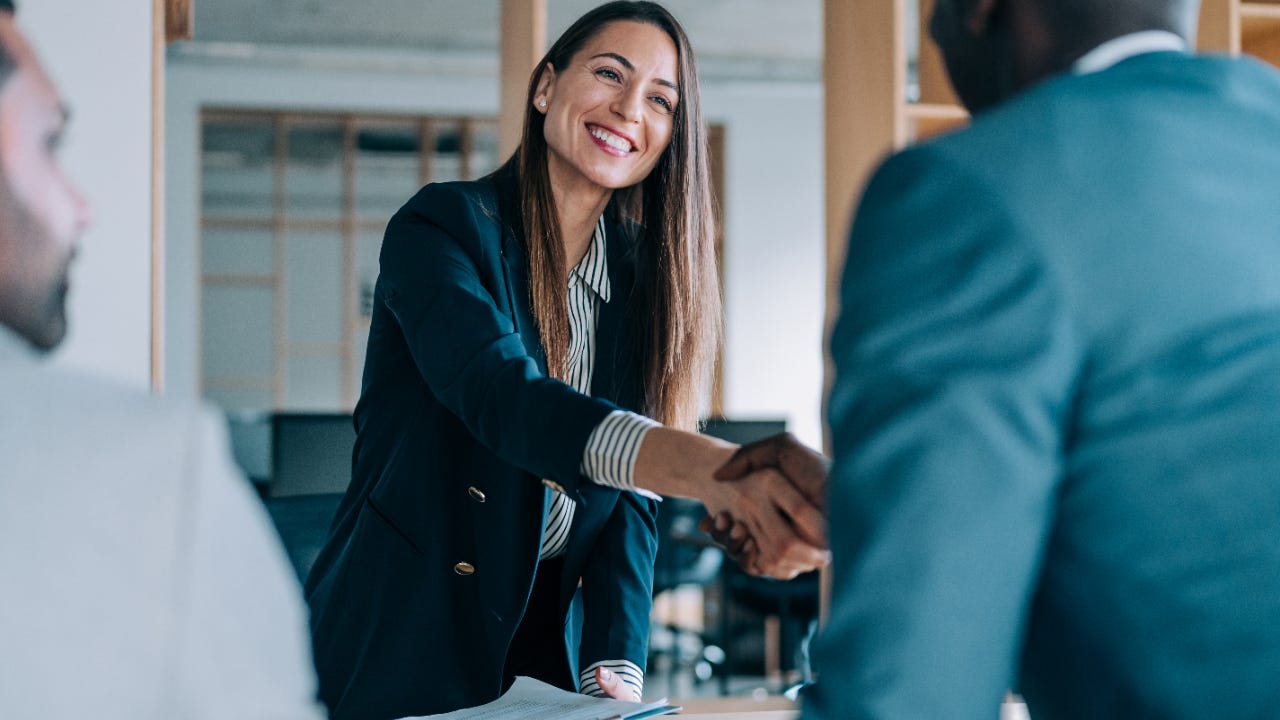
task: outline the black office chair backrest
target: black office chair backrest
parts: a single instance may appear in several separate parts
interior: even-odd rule
[[[706,585],[716,580],[723,561],[723,555],[698,528],[699,521],[706,514],[699,501],[682,498],[667,498],[659,505],[657,519],[658,539],[659,543],[654,568],[654,595],[687,584]]]
[[[350,482],[353,450],[356,438],[351,413],[277,413],[272,416],[272,464],[269,494],[273,497],[322,493],[344,493]]]
[[[264,501],[300,582],[304,582],[327,538],[329,529],[343,495],[342,493],[322,493],[268,498]]]
[[[787,431],[786,430],[786,421],[782,419],[773,419],[767,418],[746,420],[715,417],[704,420],[702,429],[703,433],[719,439],[738,444],[745,444]]]

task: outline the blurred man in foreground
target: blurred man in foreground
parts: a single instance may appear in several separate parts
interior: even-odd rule
[[[66,332],[65,300],[77,239],[88,224],[88,207],[60,168],[55,152],[69,114],[14,21],[12,3],[0,0],[0,398],[0,718],[90,718],[171,720],[175,718],[302,719],[320,718],[300,591],[263,510],[230,463],[223,425],[209,412],[165,405],[148,397],[48,367],[40,355],[57,346]]]

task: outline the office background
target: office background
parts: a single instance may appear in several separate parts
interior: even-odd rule
[[[475,119],[476,171],[497,159],[486,126],[498,117],[500,0],[378,0],[358,6],[333,0],[194,0],[194,39],[165,44],[163,10],[177,0],[126,0],[116,3],[26,0],[18,15],[71,106],[73,119],[62,157],[93,205],[94,219],[73,274],[71,333],[55,361],[181,397],[206,393],[211,349],[225,357],[255,358],[242,317],[209,311],[210,248],[221,228],[207,221],[212,209],[209,159],[228,155],[207,130],[218,115],[269,114],[304,126],[350,116],[411,125],[419,120]],[[873,158],[913,137],[963,119],[918,44],[918,12],[913,0],[670,0],[666,3],[686,25],[702,62],[704,112],[721,137],[726,333],[723,411],[734,418],[780,418],[809,444],[821,443],[822,338],[833,246],[839,245],[845,226],[833,204],[851,206],[855,191],[833,190],[833,166],[851,189]],[[1280,58],[1280,3],[1205,0],[1200,47]],[[287,388],[258,403],[222,400],[229,405],[277,411],[348,411],[352,394],[340,390],[344,374],[327,371],[297,392],[288,389],[306,372],[284,368]],[[306,314],[284,322],[304,326],[333,309],[348,314],[360,296],[342,297],[342,286],[317,286],[322,303],[292,302]],[[595,0],[547,0],[547,37],[553,38]],[[389,186],[380,201],[391,209],[417,188],[411,181]],[[298,274],[331,272],[317,255],[298,259]],[[361,238],[378,234],[364,229],[390,216],[371,212],[357,217]],[[301,165],[316,170],[334,159],[301,153]],[[266,306],[273,319],[265,327],[270,337],[277,335],[276,305]],[[859,144],[852,170],[843,143]],[[853,98],[831,94],[848,86],[858,89]],[[442,141],[431,152],[457,155]],[[347,372],[358,371],[360,357],[349,357]],[[824,40],[834,36],[844,41],[838,49]]]
[[[498,0],[462,3],[383,0],[353,10],[349,4],[295,0],[269,4],[229,0],[195,3],[195,40],[169,44],[157,59],[150,52],[155,6],[148,0],[72,8],[68,0],[22,4],[19,15],[73,106],[74,119],[64,156],[70,172],[83,186],[96,213],[73,275],[71,334],[57,361],[182,397],[202,392],[204,322],[201,292],[201,112],[209,109],[496,118],[498,110]],[[754,0],[685,1],[670,4],[688,25],[703,66],[705,115],[723,129],[726,330],[725,412],[738,417],[785,417],[790,427],[812,443],[820,443],[821,343],[825,291],[822,158],[821,3],[816,0],[783,5]],[[595,0],[549,0],[547,35],[552,38]],[[152,251],[152,179],[163,184],[162,244]],[[152,153],[152,89],[163,104],[161,157]],[[151,293],[152,263],[156,263],[160,303],[153,318]],[[405,187],[392,202],[405,200],[417,187]],[[155,358],[151,352],[153,322],[159,339]]]
[[[212,109],[495,117],[498,106],[498,0],[468,2],[383,0],[358,9],[329,0],[288,0],[266,4],[240,0],[195,3],[193,41],[164,43],[164,10],[183,0],[132,0],[104,5],[51,1],[23,3],[19,17],[72,105],[74,121],[63,154],[70,171],[85,189],[96,214],[73,275],[72,330],[56,361],[181,396],[202,392],[200,112]],[[825,223],[824,217],[844,217],[862,174],[877,155],[906,140],[940,108],[944,124],[956,116],[928,94],[924,62],[918,84],[892,53],[915,58],[915,3],[892,0],[863,3],[811,0],[782,4],[758,0],[678,0],[669,4],[686,23],[702,57],[706,116],[723,129],[726,333],[724,411],[733,417],[780,416],[808,442],[820,442],[822,318],[830,268],[837,266],[841,222]],[[1276,58],[1280,24],[1276,3],[1205,0],[1200,47],[1251,52]],[[548,35],[553,36],[593,0],[547,0]],[[888,98],[926,101],[904,110],[863,91],[864,86]],[[823,47],[826,34],[848,39],[848,47]],[[852,98],[831,95],[849,85],[860,86]],[[857,65],[834,56],[844,51],[857,56]]]

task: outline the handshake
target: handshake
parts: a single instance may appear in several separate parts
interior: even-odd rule
[[[702,501],[708,512],[700,527],[749,573],[785,580],[826,565],[830,556],[826,541],[825,498],[830,461],[823,455],[802,444],[788,432],[740,447],[713,475],[718,487],[712,487]]]
[[[740,447],[703,435],[659,426],[650,430],[643,441],[635,465],[636,485],[660,494],[697,499],[709,513],[702,527],[750,573],[787,580],[829,563],[824,513],[827,478],[830,464],[826,458],[785,433]]]

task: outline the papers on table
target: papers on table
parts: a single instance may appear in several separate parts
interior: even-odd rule
[[[636,720],[675,712],[681,708],[668,705],[665,699],[650,703],[637,703],[591,697],[562,690],[532,678],[518,676],[511,688],[498,699],[485,705],[442,714],[402,719],[409,720],[504,720],[512,718],[527,720]]]

